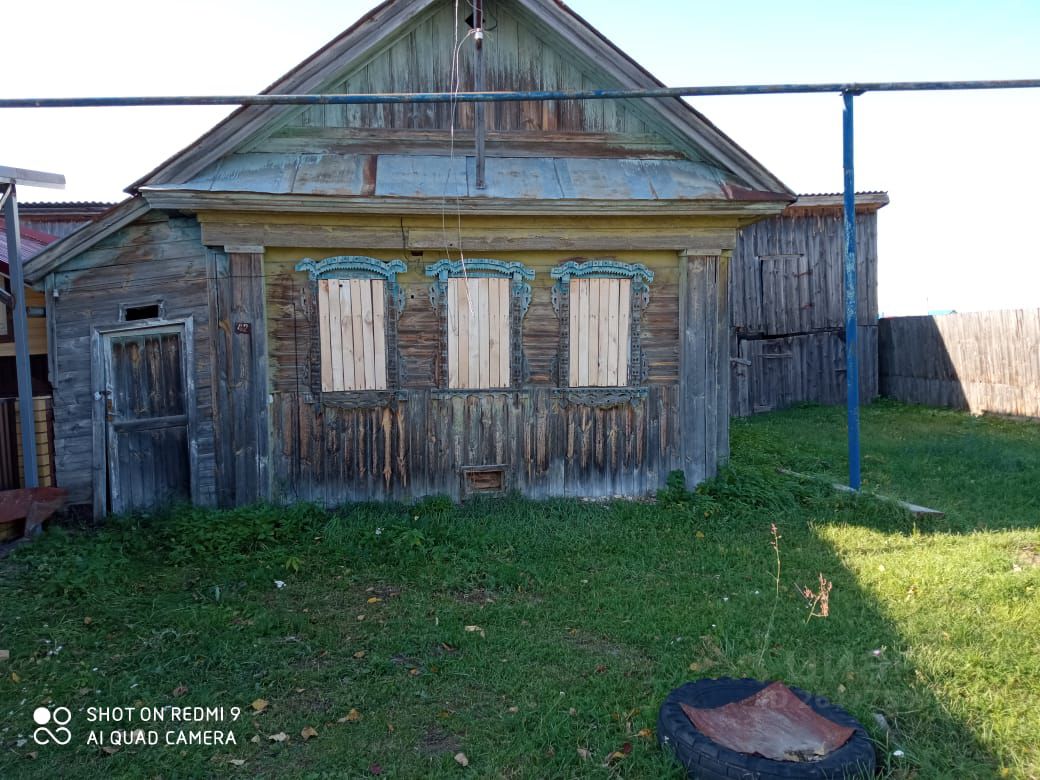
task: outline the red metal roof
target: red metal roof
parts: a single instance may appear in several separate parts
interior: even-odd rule
[[[56,236],[22,226],[20,231],[21,237],[21,248],[22,262],[26,261],[40,252],[43,248],[57,240]],[[7,234],[6,229],[6,222],[5,218],[0,218],[0,274],[9,275]]]

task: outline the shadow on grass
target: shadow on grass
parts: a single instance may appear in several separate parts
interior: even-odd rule
[[[885,532],[970,534],[979,531],[1008,530],[1036,530],[1040,525],[1040,421],[974,416],[962,412],[914,406],[883,400],[861,409],[863,490],[935,508],[947,514],[941,519],[871,518],[871,522],[886,521]],[[847,446],[844,408],[805,406],[743,420],[733,420],[733,450],[740,453],[741,463],[755,469],[785,468],[846,484],[847,480]]]

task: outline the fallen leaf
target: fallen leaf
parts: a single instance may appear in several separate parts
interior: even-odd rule
[[[260,736],[258,735],[254,735],[250,740],[251,743],[258,744],[261,742]]]
[[[270,741],[281,743],[289,741],[289,736],[284,732],[279,732],[279,733],[272,735],[268,737]]]
[[[0,661],[8,661],[10,657],[10,650],[0,650]]]
[[[340,723],[353,722],[358,722],[361,718],[361,714],[356,708],[352,708],[347,715],[341,718],[336,721]]]
[[[262,712],[268,707],[269,703],[266,699],[259,698],[255,700],[250,705],[255,712]]]
[[[382,602],[382,598],[374,596],[367,599],[367,603],[370,604],[374,604]]]
[[[596,666],[595,670],[597,674],[602,674],[606,672],[607,670],[607,666],[602,664]]]
[[[573,707],[569,709],[568,714],[572,717],[576,716],[577,714],[577,710]]]
[[[409,674],[412,676],[418,676],[422,673],[421,672],[418,668],[413,668],[409,670]]]
[[[10,676],[11,681],[15,683],[17,683],[21,682],[21,678],[16,672],[12,672]]]
[[[103,752],[108,755],[113,755],[119,751],[119,748],[110,746],[101,747]]]
[[[357,620],[358,622],[363,621],[365,620],[365,616],[364,614],[360,614],[357,616]]]
[[[235,766],[242,766],[245,764],[245,760],[241,759],[232,759],[228,762]]]
[[[318,732],[312,726],[307,726],[302,730],[300,734],[302,738],[306,741],[310,739],[318,736]]]
[[[647,739],[652,738],[653,734],[653,730],[649,728],[643,728],[635,735],[638,737]]]
[[[90,625],[94,622],[93,621],[92,617],[89,616],[85,616],[83,620],[84,625]]]
[[[469,760],[465,754],[460,752],[454,756],[454,760],[461,766],[466,767],[469,765]]]
[[[695,535],[696,539],[702,540],[705,538],[705,534],[701,531],[697,531]]]
[[[172,694],[175,697],[181,697],[189,692],[189,688],[183,684],[179,685],[173,689]]]
[[[395,728],[392,723],[387,723],[387,727],[388,733],[394,733],[395,729]]]
[[[479,633],[481,636],[486,638],[486,634],[485,630],[481,627],[477,625],[471,625],[463,627],[465,631],[471,633]]]
[[[377,776],[382,774],[382,766],[376,763],[372,763],[369,768],[369,772],[373,775]]]
[[[26,755],[29,759],[33,760],[37,759],[38,755],[38,751],[31,751],[26,754]]]
[[[551,758],[555,757],[556,753],[555,748],[551,746],[547,749],[546,754],[546,756],[550,758]]]
[[[578,747],[577,752],[578,756],[583,760],[588,760],[591,756],[591,751],[586,748],[582,748]]]
[[[519,712],[519,708],[516,706],[510,706],[507,711],[510,713],[514,714]]]
[[[356,659],[362,659],[367,655],[366,651],[362,650],[359,650],[352,655]]]

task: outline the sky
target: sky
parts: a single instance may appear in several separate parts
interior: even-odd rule
[[[879,297],[885,315],[1040,306],[1040,245],[1025,239],[1037,218],[1035,202],[1040,174],[1040,90],[1004,90],[995,92],[869,93],[856,99],[856,188],[888,191],[892,203],[879,213]],[[741,84],[1040,78],[1040,3],[1035,0],[907,0],[708,3],[686,1],[571,0],[570,6],[668,86]],[[2,15],[5,63],[0,79],[1,97],[256,94],[377,4],[368,0],[184,0],[174,4],[143,4],[136,0],[53,0],[47,4],[10,3]],[[63,173],[68,183],[66,190],[24,189],[20,200],[121,200],[123,188],[201,135],[229,111],[221,108],[168,107],[124,109],[0,109],[0,164]],[[842,188],[841,98],[837,95],[696,98],[693,104],[797,193],[836,192]]]

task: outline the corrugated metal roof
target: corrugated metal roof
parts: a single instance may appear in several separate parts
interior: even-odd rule
[[[21,254],[23,263],[40,252],[43,248],[57,240],[55,236],[22,226],[20,231],[21,239]],[[0,269],[6,276],[9,272],[8,265],[9,257],[7,239],[6,220],[0,217]]]
[[[101,211],[106,210],[117,204],[115,202],[97,201],[45,201],[37,202],[20,200],[18,205],[20,210],[26,211],[79,210]]]
[[[709,164],[690,160],[515,157],[488,157],[487,162],[487,188],[476,189],[474,156],[367,154],[244,153],[231,155],[188,182],[144,187],[144,191],[229,192],[392,198],[450,198],[582,201],[728,200],[761,199],[762,193],[741,192],[724,171]]]

